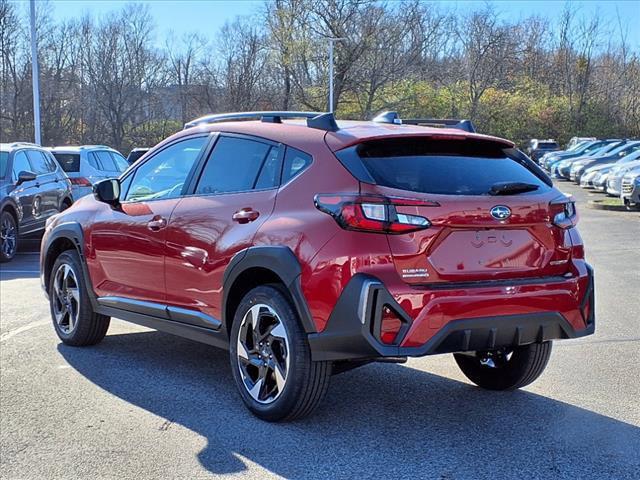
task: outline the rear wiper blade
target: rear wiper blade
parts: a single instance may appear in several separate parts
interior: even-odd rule
[[[501,182],[493,184],[489,192],[490,195],[506,195],[522,193],[538,190],[539,186],[537,185],[521,182]]]

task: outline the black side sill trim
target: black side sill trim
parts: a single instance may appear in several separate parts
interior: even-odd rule
[[[97,298],[98,304],[105,307],[109,307],[128,312],[132,312],[150,317],[171,321],[193,325],[198,327],[216,330],[220,329],[222,325],[221,321],[198,311],[152,302],[143,301],[121,297],[113,296]]]
[[[98,306],[97,312],[104,315],[120,319],[160,331],[217,347],[225,349],[229,349],[229,343],[228,338],[219,331],[188,324],[128,311],[117,308],[106,306]]]

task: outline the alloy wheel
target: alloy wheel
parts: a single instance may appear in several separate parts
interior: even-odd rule
[[[80,306],[80,297],[79,286],[76,274],[70,265],[63,263],[58,268],[53,278],[53,293],[52,298],[54,318],[59,328],[63,333],[68,335],[73,332],[77,324]]]
[[[4,215],[0,227],[0,238],[2,254],[7,258],[11,258],[15,254],[17,235],[15,224],[9,216]]]
[[[279,397],[285,387],[289,369],[290,357],[289,338],[286,328],[275,310],[265,304],[256,304],[250,308],[244,316],[240,326],[237,341],[237,363],[244,386],[251,397],[256,401],[263,404],[271,403]]]
[[[481,366],[488,368],[501,368],[505,367],[507,363],[511,360],[513,354],[513,350],[504,349],[494,350],[494,351],[479,352],[475,355],[478,359]]]

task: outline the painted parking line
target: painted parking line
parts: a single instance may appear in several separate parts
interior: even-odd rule
[[[0,274],[5,273],[23,273],[34,274],[38,274],[40,273],[39,270],[12,270],[0,269]]]
[[[0,343],[4,342],[17,335],[24,332],[36,327],[47,325],[51,323],[50,321],[36,321],[26,325],[0,335]]]

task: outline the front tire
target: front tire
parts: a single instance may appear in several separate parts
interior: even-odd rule
[[[260,419],[268,421],[292,420],[310,414],[321,402],[327,391],[331,374],[331,362],[313,362],[306,335],[288,298],[278,287],[268,285],[255,288],[243,298],[234,317],[230,338],[230,362],[233,375],[243,401],[249,410]]]
[[[12,260],[17,252],[18,244],[18,230],[15,218],[9,211],[3,211],[0,217],[0,263],[8,262]]]
[[[103,339],[107,332],[110,322],[110,317],[94,312],[88,293],[87,286],[84,281],[83,272],[78,253],[73,250],[68,250],[59,255],[53,266],[49,284],[50,309],[54,327],[56,333],[63,343],[73,346],[85,346],[97,344]]]
[[[491,390],[508,390],[521,388],[535,381],[543,372],[551,355],[552,343],[548,342],[527,345],[508,350],[504,349],[487,352],[478,352],[474,355],[456,353],[454,357],[458,365],[467,378],[480,387]]]

